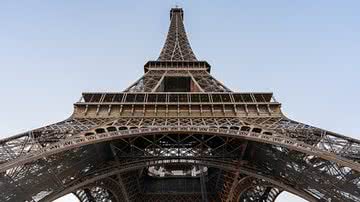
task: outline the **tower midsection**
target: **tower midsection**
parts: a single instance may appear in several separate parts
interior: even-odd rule
[[[282,115],[280,108],[282,105],[274,100],[271,93],[245,93],[223,92],[123,92],[121,93],[84,93],[80,102],[75,103],[75,108],[73,116],[77,118],[100,118],[135,117],[174,117],[178,118],[187,117],[200,117],[204,118],[209,117],[281,117]]]

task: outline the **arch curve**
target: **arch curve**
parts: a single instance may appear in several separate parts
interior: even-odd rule
[[[181,127],[180,126],[171,128],[163,127],[141,128],[137,128],[125,130],[108,131],[104,132],[96,129],[82,133],[80,135],[71,137],[42,150],[38,153],[32,154],[25,160],[21,159],[17,162],[12,162],[6,166],[10,168],[18,163],[22,165],[27,162],[35,161],[41,158],[50,156],[61,152],[68,151],[87,146],[92,145],[129,138],[136,138],[156,135],[177,134],[211,135],[215,137],[225,137],[252,142],[255,147],[259,147],[259,149],[270,149],[267,147],[262,148],[261,144],[271,146],[273,151],[265,153],[273,154],[271,153],[278,152],[280,156],[285,149],[290,154],[300,155],[309,156],[314,156],[318,155],[323,158],[324,153],[309,145],[297,142],[296,140],[289,140],[282,136],[261,134],[250,131],[245,132],[240,130],[204,127]],[[302,193],[301,197],[311,198],[317,196],[316,193],[309,193],[310,189],[297,188],[294,192]],[[334,163],[343,163],[342,160],[330,155],[331,156],[323,159],[326,161],[334,159],[338,160]],[[264,170],[260,172],[270,172],[268,165],[262,165]],[[271,159],[280,159],[283,157],[274,155],[275,156],[267,156]],[[279,177],[285,179],[289,176],[281,176],[279,172]],[[348,161],[346,165],[356,165]],[[341,199],[343,196],[339,193],[337,197]],[[258,159],[267,158],[266,156],[263,156]],[[317,162],[322,158],[315,158]],[[296,179],[292,179],[292,182],[296,182]],[[271,163],[268,161],[264,161],[264,163]],[[292,170],[290,171],[295,171],[295,166]],[[308,171],[307,167],[304,171]],[[313,158],[308,161],[312,161]]]
[[[266,199],[270,200],[275,200],[277,195],[283,190],[287,190],[287,191],[310,201],[316,201],[315,197],[308,193],[289,186],[277,180],[271,176],[262,175],[250,169],[237,167],[235,164],[226,164],[226,162],[221,163],[217,162],[192,159],[182,160],[178,159],[168,160],[159,160],[153,159],[151,160],[134,162],[130,167],[126,166],[122,167],[112,165],[106,168],[102,168],[98,170],[92,171],[98,175],[93,175],[90,173],[82,179],[73,182],[71,186],[69,185],[64,189],[45,197],[42,201],[50,201],[70,193],[75,193],[78,195],[78,190],[84,190],[95,185],[103,184],[104,180],[106,185],[110,184],[112,186],[106,186],[111,192],[115,192],[111,188],[117,191],[121,190],[120,185],[114,180],[118,174],[129,172],[151,166],[162,165],[167,164],[171,165],[182,164],[193,165],[194,163],[197,165],[206,166],[223,170],[229,172],[240,172],[243,176],[235,180],[236,187],[234,187],[233,196],[227,201],[235,201],[241,197],[251,192],[259,194]],[[268,193],[260,189],[255,189],[260,186],[272,189]],[[117,193],[120,196],[124,198],[123,193]]]
[[[261,143],[277,145],[306,154],[317,156],[329,161],[332,161],[340,165],[345,166],[355,171],[360,172],[360,164],[356,162],[345,159],[336,155],[319,149],[311,145],[279,135],[274,134],[270,135],[263,133],[258,133],[251,131],[234,130],[228,129],[205,127],[185,127],[179,126],[170,128],[166,127],[136,128],[125,130],[107,132],[103,127],[99,127],[91,131],[87,131],[75,136],[70,137],[53,144],[42,149],[20,157],[12,161],[0,164],[0,172],[3,172],[15,166],[24,164],[33,161],[42,157],[63,151],[95,143],[110,141],[116,139],[126,138],[132,136],[173,133],[182,133],[213,134],[223,136],[228,136]]]

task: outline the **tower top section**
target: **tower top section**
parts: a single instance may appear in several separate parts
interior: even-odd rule
[[[196,57],[192,50],[188,39],[186,33],[185,28],[183,22],[184,17],[184,13],[182,8],[172,8],[170,11],[170,25],[165,43],[161,51],[158,61],[197,61]]]
[[[170,11],[170,21],[172,18],[173,14],[175,14],[177,12],[181,15],[182,21],[184,16],[183,13],[183,9],[178,7],[175,8],[172,8]]]

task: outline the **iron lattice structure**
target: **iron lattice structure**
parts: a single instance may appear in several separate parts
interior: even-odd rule
[[[0,201],[50,201],[69,193],[74,193],[82,202],[99,201],[245,201],[256,201],[273,202],[282,191],[288,191],[310,201],[360,201],[360,141],[354,139],[291,120],[284,116],[280,109],[281,105],[274,98],[272,93],[241,93],[233,92],[210,75],[210,65],[205,61],[197,60],[190,46],[183,24],[183,10],[179,8],[172,8],[170,14],[171,23],[165,44],[158,60],[145,63],[143,76],[123,92],[83,93],[81,101],[74,104],[74,114],[64,121],[1,140],[0,145]]]

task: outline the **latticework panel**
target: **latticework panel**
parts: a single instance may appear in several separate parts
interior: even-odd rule
[[[170,13],[171,19],[170,25],[167,37],[163,48],[158,59],[160,61],[196,61],[196,57],[191,48],[188,40],[186,35],[185,28],[183,22],[183,12],[181,8],[173,8]]]
[[[0,141],[0,164],[17,158],[30,153],[40,151],[44,148],[49,146],[52,144],[73,136],[80,133],[80,132],[88,130],[96,126],[101,125],[109,121],[111,119],[101,118],[70,118],[66,120],[58,123],[53,124],[37,129],[15,136],[1,140]]]
[[[208,72],[204,71],[192,71],[192,74],[195,79],[197,82],[205,92],[229,92],[232,90],[230,90],[225,86],[209,74]]]
[[[119,184],[113,179],[111,178],[106,178],[97,181],[82,188],[74,192],[74,193],[78,198],[81,202],[96,202],[100,201],[113,202],[121,202],[125,201],[125,197],[124,194],[120,188]]]

